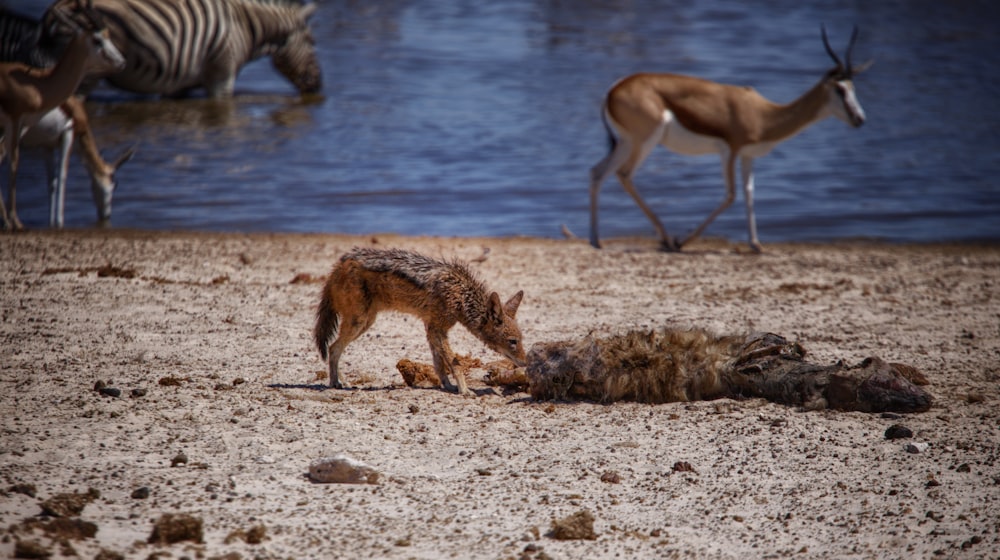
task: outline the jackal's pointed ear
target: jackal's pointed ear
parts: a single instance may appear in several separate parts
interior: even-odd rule
[[[514,317],[521,302],[523,297],[523,290],[518,292],[507,301],[504,305],[504,311],[508,316]]]
[[[503,321],[504,308],[497,292],[492,292],[489,297],[488,313],[487,313],[489,320],[498,323]]]

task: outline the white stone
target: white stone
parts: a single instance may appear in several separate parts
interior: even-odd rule
[[[924,442],[918,443],[909,443],[905,444],[904,448],[907,452],[916,454],[925,452],[929,448],[929,444]]]
[[[333,456],[319,459],[313,462],[309,467],[309,476],[313,481],[324,483],[378,484],[379,473],[373,468],[357,460],[343,454],[338,454]]]

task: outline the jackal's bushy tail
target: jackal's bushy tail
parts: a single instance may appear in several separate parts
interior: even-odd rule
[[[321,356],[325,361],[328,358],[327,351],[327,344],[338,328],[339,321],[338,314],[335,309],[333,309],[329,286],[324,286],[321,299],[316,312],[316,323],[314,329],[314,337],[316,344]]]

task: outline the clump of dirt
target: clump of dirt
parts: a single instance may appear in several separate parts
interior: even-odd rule
[[[237,529],[229,533],[224,540],[224,544],[230,544],[238,540],[242,540],[248,544],[256,545],[262,543],[266,537],[266,528],[263,524],[259,524],[248,529]]]
[[[421,363],[404,358],[397,362],[396,368],[400,373],[408,387],[441,387],[441,381],[431,364]],[[468,370],[484,367],[481,360],[467,355],[455,355],[453,363],[457,375],[467,375]]]
[[[17,540],[15,544],[14,553],[14,558],[37,559],[42,559],[51,557],[51,552],[39,542],[32,540]]]
[[[325,275],[323,276],[318,276],[307,273],[297,273],[290,282],[290,284],[315,284],[324,283],[327,279]]]
[[[44,520],[36,518],[28,519],[22,523],[22,527],[28,530],[39,529],[47,535],[57,541],[68,540],[80,540],[92,538],[96,536],[98,529],[97,524],[76,518],[72,519],[64,517],[57,517],[48,520]]]
[[[100,497],[100,492],[95,489],[91,488],[85,493],[68,493],[58,494],[40,503],[44,515],[56,517],[74,517],[79,515],[87,504]]]
[[[178,514],[163,514],[155,523],[147,542],[152,544],[167,545],[185,541],[191,541],[197,543],[203,543],[203,522],[201,518],[188,514],[180,513]]]
[[[525,368],[516,366],[513,362],[507,359],[500,360],[488,363],[484,366],[487,372],[484,381],[487,385],[494,386],[506,387],[517,390],[526,391],[528,387],[528,380]]]
[[[440,386],[440,380],[434,370],[433,365],[417,362],[404,358],[397,362],[396,367],[408,387],[435,387]]]
[[[553,520],[549,536],[558,540],[597,540],[597,535],[594,530],[593,526],[595,519],[589,511],[585,510],[581,510],[571,515],[559,520]]]

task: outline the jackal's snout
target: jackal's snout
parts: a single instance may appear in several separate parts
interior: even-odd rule
[[[522,334],[516,321],[516,313],[523,298],[523,291],[519,291],[506,302],[502,304],[498,294],[494,291],[490,296],[488,318],[489,327],[483,329],[483,338],[494,350],[511,360],[519,367],[524,367],[527,363]]]
[[[521,342],[520,338],[512,338],[508,341],[511,351],[501,352],[518,367],[526,367],[527,363],[526,353]]]

